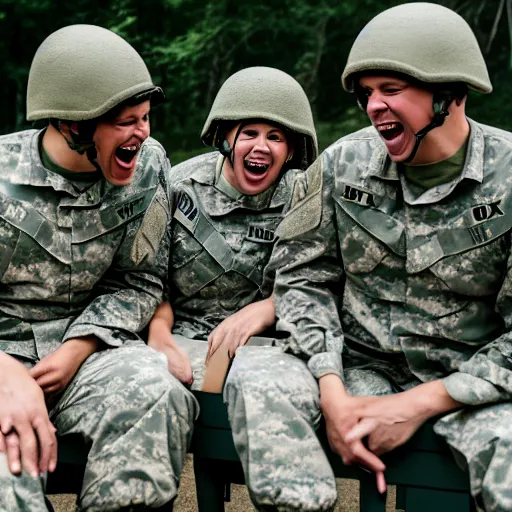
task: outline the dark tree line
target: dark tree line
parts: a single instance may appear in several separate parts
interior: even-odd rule
[[[363,115],[355,108],[353,98],[342,91],[340,78],[352,41],[367,21],[384,9],[403,2],[395,0],[268,0],[264,2],[245,0],[112,0],[75,0],[71,2],[44,0],[0,0],[0,62],[2,67],[0,85],[3,107],[0,111],[1,132],[5,133],[30,127],[25,120],[25,94],[29,66],[35,50],[45,37],[58,28],[75,23],[92,23],[111,29],[123,36],[142,54],[157,84],[163,87],[168,101],[153,112],[153,133],[178,160],[200,148],[199,133],[220,84],[232,73],[247,66],[262,65],[277,67],[296,77],[305,89],[312,103],[322,146],[366,123]],[[512,0],[437,0],[456,10],[472,25],[484,52],[496,91],[489,97],[472,96],[469,105],[469,114],[481,121],[512,130],[512,111],[508,99],[512,89],[511,76]]]

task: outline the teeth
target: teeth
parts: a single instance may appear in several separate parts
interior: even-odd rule
[[[378,131],[382,131],[391,130],[397,128],[398,124],[396,123],[390,123],[388,124],[380,125],[377,127]]]
[[[263,173],[269,168],[269,164],[267,164],[259,162],[253,162],[246,160],[245,159],[244,164],[245,168],[249,171],[255,173]]]
[[[116,150],[116,154],[118,158],[127,163],[131,162],[135,157],[137,153],[141,146],[137,144],[131,144],[124,146],[118,147]]]

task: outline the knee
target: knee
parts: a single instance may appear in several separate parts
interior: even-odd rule
[[[246,347],[238,351],[226,380],[225,394],[240,392],[246,394],[263,395],[270,398],[274,394],[279,397],[318,397],[318,385],[304,362],[294,356],[283,353],[277,348]]]
[[[148,346],[114,349],[112,356],[117,356],[114,362],[106,361],[108,377],[114,388],[114,395],[118,396],[119,392],[132,406],[137,404],[145,409],[150,410],[156,406],[166,407],[169,412],[175,412],[188,421],[192,422],[196,413],[197,405],[194,397],[168,370],[165,355],[155,351]]]

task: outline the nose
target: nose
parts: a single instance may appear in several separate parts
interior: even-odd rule
[[[268,144],[267,138],[263,133],[256,138],[254,148],[253,146],[253,151],[260,151],[266,153],[270,152],[270,150]]]
[[[371,117],[376,114],[388,109],[388,105],[385,101],[384,96],[378,91],[372,91],[370,95],[369,95],[367,99],[368,100],[366,112]]]
[[[142,140],[144,140],[148,138],[150,134],[150,124],[149,119],[147,120],[139,120],[136,127],[135,135]]]

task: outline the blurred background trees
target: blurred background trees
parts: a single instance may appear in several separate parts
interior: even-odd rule
[[[97,24],[113,30],[128,40],[143,56],[157,84],[163,87],[168,101],[153,112],[151,134],[163,142],[175,164],[202,149],[199,134],[214,97],[221,84],[230,74],[244,67],[262,65],[277,67],[291,74],[302,84],[312,103],[322,149],[346,133],[368,124],[365,117],[355,106],[354,98],[342,91],[340,77],[352,42],[366,22],[386,8],[405,2],[396,0],[269,0],[262,2],[250,0],[115,0],[0,0],[0,90],[2,105],[0,112],[0,134],[31,127],[25,120],[25,98],[27,78],[31,60],[38,46],[46,36],[60,27],[75,23]],[[512,92],[512,0],[436,0],[460,13],[474,29],[486,58],[495,90],[491,96],[472,94],[468,106],[469,115],[485,123],[512,130],[512,107],[508,101]]]

